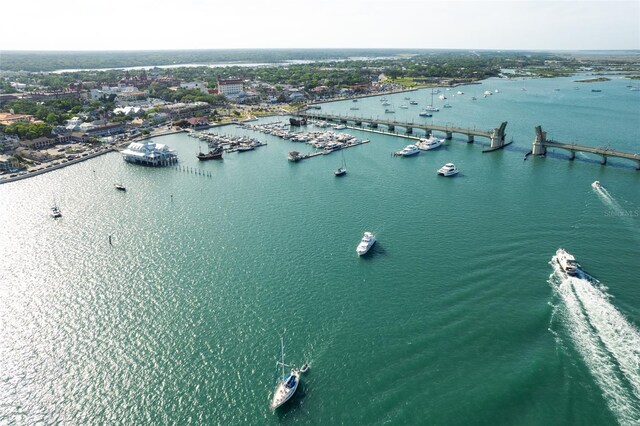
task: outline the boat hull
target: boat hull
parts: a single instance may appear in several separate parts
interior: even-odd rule
[[[300,371],[294,371],[286,380],[282,382],[277,385],[274,391],[274,395],[271,402],[271,408],[274,410],[278,408],[287,402],[294,394],[299,384],[300,378]],[[286,384],[289,380],[291,376],[295,376],[295,382],[294,387],[288,388]]]

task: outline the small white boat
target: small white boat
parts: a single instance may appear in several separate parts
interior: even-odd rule
[[[593,182],[591,186],[593,187],[591,188],[597,189],[601,189],[602,187],[601,183],[597,180]]]
[[[421,151],[416,147],[416,145],[411,144],[406,146],[406,147],[399,151],[395,152],[395,155],[400,156],[405,156],[403,157],[412,156],[417,154]]]
[[[428,105],[423,109],[426,111],[435,111],[436,113],[440,109],[432,105]]]
[[[391,105],[390,102],[386,101],[385,100],[382,104],[383,106],[387,106]]]
[[[462,91],[457,91],[458,96],[459,95],[463,95],[465,93]]]
[[[121,183],[115,183],[114,186],[117,190],[124,191],[126,192],[126,187]]]
[[[556,258],[557,262],[563,271],[569,275],[574,276],[578,274],[578,270],[579,266],[574,257],[563,249],[559,248],[556,253]]]
[[[284,362],[284,349],[283,340],[281,337],[282,359],[275,364],[277,369],[280,365],[282,368],[282,378],[276,386],[271,403],[271,408],[274,410],[281,406],[291,398],[297,389],[300,378],[300,370],[292,369],[290,374],[285,377],[285,366],[287,366]]]
[[[400,105],[399,108],[403,109],[407,109],[409,108],[408,105]]]
[[[486,90],[484,93],[485,96],[488,96],[493,94],[490,90]]]
[[[310,367],[308,363],[306,363],[299,369],[300,373],[306,373],[309,369]]]
[[[409,104],[412,105],[418,105],[418,102],[416,101],[410,101]]]
[[[437,147],[441,146],[445,139],[441,139],[431,136],[428,138],[424,139],[420,139],[418,143],[415,143],[419,150],[426,151],[437,148]]]
[[[395,113],[395,111],[391,109],[385,109],[385,113],[390,113],[388,114]]]
[[[358,256],[361,256],[367,253],[376,241],[375,235],[371,232],[367,231],[364,234],[361,240],[356,249]]]
[[[447,103],[448,104],[444,104],[443,107],[444,108],[449,108],[453,107],[451,105]]]
[[[60,209],[55,204],[51,209],[51,216],[55,219],[62,217],[62,214]]]
[[[446,163],[446,164],[439,169],[438,169],[437,173],[441,175],[446,177],[448,176],[452,176],[458,173],[459,171],[453,163]]]
[[[341,124],[336,126],[335,127],[336,130],[341,130],[346,129],[346,125]]]

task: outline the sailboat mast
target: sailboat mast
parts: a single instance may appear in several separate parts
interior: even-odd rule
[[[285,376],[284,367],[284,350],[283,337],[281,337],[281,353],[282,361],[281,359],[282,371],[282,380],[284,381]]]

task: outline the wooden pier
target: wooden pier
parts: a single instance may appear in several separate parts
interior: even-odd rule
[[[636,162],[636,169],[640,171],[640,153],[630,153],[616,150],[605,147],[593,147],[575,144],[568,144],[546,139],[546,132],[542,131],[541,125],[536,127],[536,136],[533,142],[532,155],[545,155],[548,148],[557,148],[569,151],[569,160],[575,160],[575,152],[585,152],[602,156],[600,163],[606,165],[608,157],[613,157],[631,160]]]
[[[303,154],[298,157],[297,162],[305,159],[314,157],[322,155],[328,155],[334,152],[340,151],[340,150],[349,148],[361,145],[371,141],[367,139],[363,140],[357,142],[345,144],[341,149],[333,150],[323,150],[317,151],[307,154]]]

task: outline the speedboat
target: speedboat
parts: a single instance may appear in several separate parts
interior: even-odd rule
[[[437,173],[443,176],[452,176],[458,173],[459,171],[453,163],[446,163],[446,164],[439,169],[438,169]]]
[[[299,369],[300,373],[306,373],[309,369],[310,367],[308,363],[306,363]]]
[[[358,256],[361,256],[367,253],[376,241],[375,235],[371,232],[367,231],[364,234],[361,240],[356,249]]]
[[[410,156],[418,154],[420,152],[416,145],[410,144],[412,145],[407,145],[406,147],[401,150],[396,152],[395,155],[400,156]]]
[[[421,112],[420,111],[419,116],[426,117],[432,117],[432,114],[425,110]]]
[[[559,248],[556,253],[556,258],[557,262],[563,271],[569,275],[574,276],[578,274],[578,270],[579,266],[575,259],[573,255],[570,254],[563,249]]]
[[[593,182],[591,186],[593,187],[591,188],[597,189],[601,189],[602,187],[601,183],[597,180]]]
[[[285,376],[284,350],[283,341],[281,338],[282,356],[282,361],[277,361],[276,367],[282,366],[282,379],[277,383],[271,403],[271,408],[274,410],[281,406],[291,398],[297,389],[300,378],[300,370],[292,369],[290,373]]]
[[[124,191],[126,192],[126,187],[121,183],[115,183],[114,186],[117,190]]]
[[[51,208],[51,216],[55,219],[56,219],[63,216],[59,208],[55,205]]]
[[[416,101],[410,101],[409,104],[412,105],[418,105],[418,102]]]
[[[421,150],[426,151],[437,148],[437,147],[441,146],[444,141],[443,139],[436,138],[432,136],[431,136],[427,139],[420,139],[420,141],[415,145]]]

